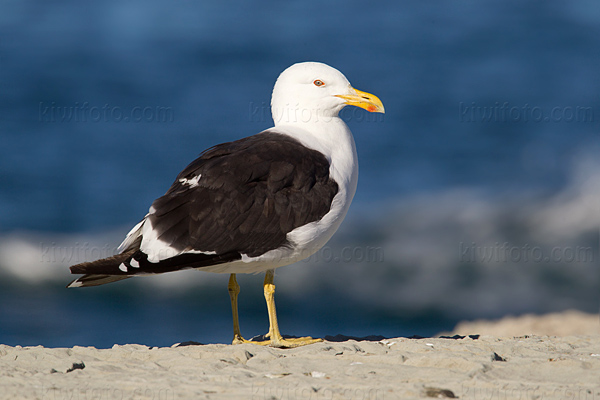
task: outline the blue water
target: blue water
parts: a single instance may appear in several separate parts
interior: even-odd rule
[[[116,246],[130,227],[144,216],[152,200],[165,192],[178,172],[206,147],[259,132],[272,125],[268,108],[271,89],[278,74],[293,62],[319,60],[340,69],[356,88],[379,95],[387,110],[382,118],[351,108],[342,112],[356,138],[360,162],[359,187],[348,220],[330,246],[338,254],[345,248],[381,248],[386,257],[378,262],[317,260],[281,270],[278,297],[282,323],[291,333],[321,335],[429,335],[449,328],[460,319],[573,308],[598,311],[599,174],[600,126],[600,3],[585,0],[532,2],[512,1],[357,2],[343,1],[283,4],[261,1],[249,3],[129,2],[109,1],[84,5],[72,2],[7,1],[0,16],[0,268],[3,278],[0,343],[105,346],[125,342],[166,345],[185,340],[228,342],[230,326],[226,278],[194,278],[198,286],[169,283],[126,282],[87,291],[64,291],[69,278],[65,267],[81,259],[50,259],[44,248],[80,248],[88,242],[97,249]],[[499,247],[506,241],[511,247],[538,246],[547,253],[553,248],[589,248],[591,256],[583,261],[523,262],[523,256],[505,263],[461,259],[460,245]],[[253,335],[264,333],[267,321],[260,291],[261,277],[248,277],[246,323]]]

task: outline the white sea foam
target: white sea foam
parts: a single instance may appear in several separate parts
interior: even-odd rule
[[[506,312],[547,311],[571,307],[584,309],[597,299],[599,230],[600,226],[600,163],[587,158],[574,169],[571,183],[555,195],[545,196],[534,193],[517,193],[493,194],[467,189],[456,189],[437,194],[403,198],[371,212],[353,213],[330,243],[308,261],[278,270],[278,288],[304,299],[311,290],[332,289],[351,300],[378,307],[418,309],[436,308],[448,313],[469,316],[499,314]],[[21,232],[0,237],[0,274],[30,283],[69,282],[68,265],[112,255],[128,229],[95,235],[59,235]],[[220,275],[185,271],[136,281],[150,290],[157,288],[195,288],[224,282]],[[371,258],[367,249],[376,249]]]

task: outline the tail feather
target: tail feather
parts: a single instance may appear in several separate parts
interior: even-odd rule
[[[85,262],[70,267],[71,274],[85,274],[85,275],[71,282],[67,287],[84,287],[101,285],[129,278],[129,275],[118,267],[136,252],[136,248],[104,259],[91,262]]]
[[[130,276],[120,275],[113,275],[91,274],[87,274],[76,279],[71,282],[67,286],[67,288],[97,286],[114,282],[125,279],[130,278]]]
[[[72,274],[99,274],[124,275],[123,271],[119,270],[118,266],[125,261],[135,253],[136,249],[131,249],[131,250],[106,258],[90,262],[86,262],[71,266],[70,270]]]
[[[125,279],[137,275],[159,274],[186,269],[200,268],[242,260],[242,255],[238,252],[234,251],[218,254],[210,254],[199,252],[185,252],[158,262],[150,262],[147,255],[135,246],[121,253],[111,257],[91,262],[85,262],[70,267],[71,273],[85,275],[70,283],[67,287],[84,287],[101,285]]]

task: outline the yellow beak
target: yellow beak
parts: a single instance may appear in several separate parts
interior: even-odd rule
[[[372,94],[368,93],[352,88],[356,93],[355,95],[335,95],[347,101],[344,104],[356,106],[364,109],[370,112],[374,112],[385,113],[385,109],[380,99],[376,96]]]

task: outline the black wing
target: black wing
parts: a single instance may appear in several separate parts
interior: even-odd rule
[[[286,234],[294,229],[322,218],[330,209],[332,200],[338,190],[338,185],[329,175],[329,162],[322,153],[308,148],[289,136],[272,132],[264,132],[257,135],[216,146],[206,151],[182,171],[166,194],[152,203],[153,212],[147,217],[159,240],[166,243],[177,252],[201,251],[219,256],[235,253],[255,257],[288,244]]]
[[[216,146],[204,152],[181,172],[166,194],[153,202],[150,214],[146,218],[161,245],[155,247],[164,250],[166,244],[174,256],[155,262],[149,261],[144,249],[140,249],[141,238],[135,239],[122,253],[106,259],[70,266],[72,274],[86,274],[72,282],[69,287],[95,286],[120,280],[138,274],[155,274],[190,268],[200,268],[239,260],[244,255],[254,257],[287,245],[287,233],[299,227],[322,218],[330,209],[332,201],[338,190],[338,185],[329,175],[329,162],[322,153],[305,147],[298,141],[285,135],[267,131],[257,135]],[[150,242],[147,252],[153,250]]]

